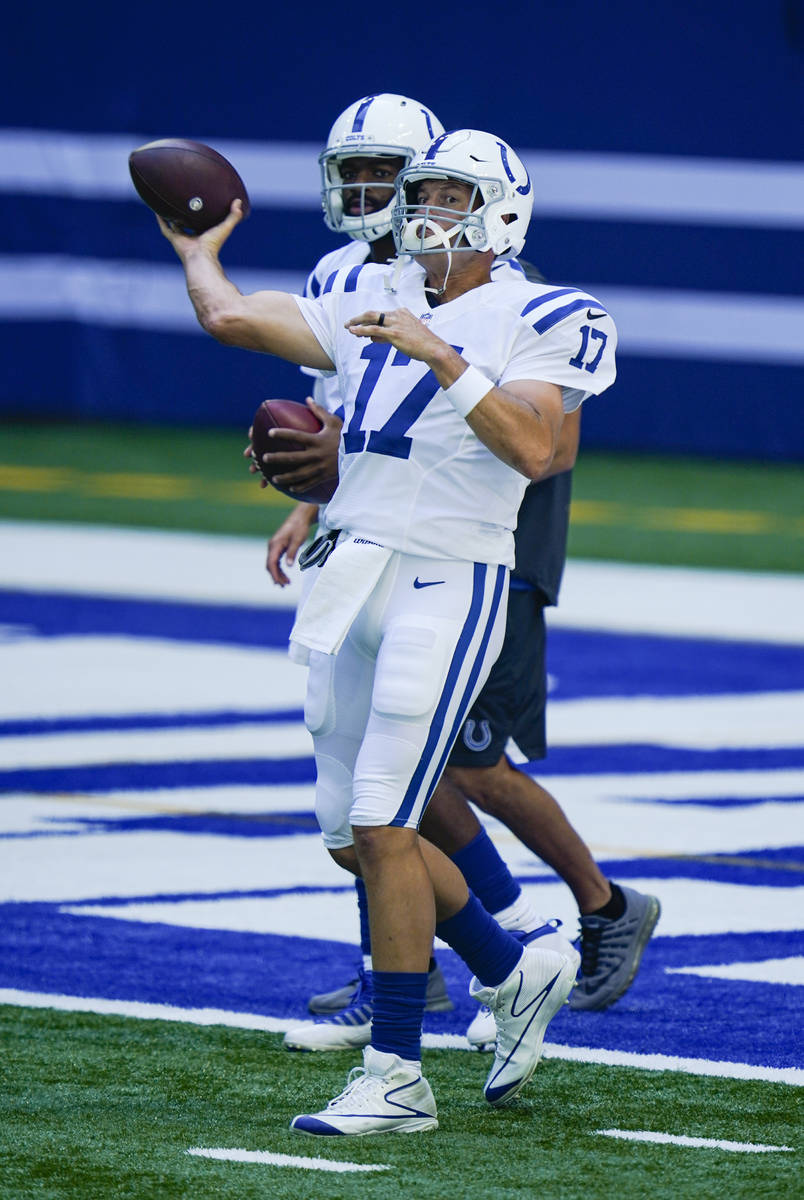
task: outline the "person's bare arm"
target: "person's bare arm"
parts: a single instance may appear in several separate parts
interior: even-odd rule
[[[283,569],[282,560],[289,566],[294,564],[298,551],[306,540],[313,525],[318,519],[318,506],[313,504],[299,503],[280,526],[268,542],[266,568],[275,584],[283,587],[290,583],[290,579]]]
[[[333,365],[304,319],[293,297],[284,292],[263,291],[244,296],[225,274],[219,260],[219,251],[242,218],[242,204],[236,199],[228,216],[218,225],[196,237],[187,236],[158,216],[160,230],[174,248],[184,268],[188,292],[200,324],[215,339],[225,344],[272,354],[296,363],[322,369],[332,369]]]
[[[565,414],[555,453],[549,469],[541,478],[547,478],[572,469],[575,465],[579,446],[581,419],[581,407],[570,413]]]

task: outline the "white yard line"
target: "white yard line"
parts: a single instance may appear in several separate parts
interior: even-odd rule
[[[222,1161],[229,1161],[313,1170],[339,1173],[385,1171],[391,1169],[389,1165],[381,1164],[360,1164],[349,1162],[342,1162],[319,1158],[286,1155],[262,1151],[251,1151],[243,1149],[209,1148],[194,1147],[187,1150],[186,1154]]]
[[[646,1131],[631,1131],[615,1129],[593,1131],[597,1135],[629,1140],[697,1148],[715,1149],[738,1152],[758,1153],[773,1152],[791,1152],[793,1147],[749,1143],[718,1139],[701,1138]]]
[[[255,1014],[231,1012],[214,1008],[190,1009],[157,1004],[24,991],[16,989],[0,989],[0,1004],[156,1020],[165,1020],[198,1025],[217,1025],[275,1033],[285,1032],[299,1024],[298,1019],[279,1019]],[[664,1070],[693,1074],[804,1086],[804,1068],[779,1068],[660,1055],[629,1053],[545,1043],[543,1057],[613,1066],[623,1066],[649,1070]],[[472,1049],[464,1037],[448,1034],[425,1034],[422,1043],[424,1049],[457,1049],[468,1051]]]

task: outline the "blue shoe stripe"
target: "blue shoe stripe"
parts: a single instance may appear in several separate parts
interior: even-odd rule
[[[296,1130],[320,1135],[331,1136],[344,1136],[344,1132],[327,1124],[312,1116],[301,1115],[293,1119],[290,1128]]]

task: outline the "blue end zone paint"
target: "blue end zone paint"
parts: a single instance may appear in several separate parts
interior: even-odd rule
[[[26,627],[38,636],[45,637],[92,635],[126,635],[132,637],[163,638],[179,642],[222,643],[286,649],[294,610],[252,606],[191,604],[161,600],[123,599],[71,594],[5,591],[0,594],[0,621]]]
[[[767,803],[771,798],[774,803],[783,803],[796,804],[804,800],[804,795],[787,795],[770,797],[766,795],[751,797],[715,797],[672,799],[649,797],[644,798],[646,803],[659,804],[670,806],[682,806],[687,805],[720,808],[740,808],[751,807]],[[632,802],[639,802],[632,798]]]
[[[662,858],[610,859],[595,859],[606,877],[622,883],[635,879],[653,878],[668,879],[695,879],[746,886],[787,888],[800,885],[804,877],[804,847],[791,847],[767,849],[760,846],[750,851],[729,854],[717,853],[684,856],[670,854]],[[531,876],[517,871],[517,880],[521,883],[544,884],[545,874]]]
[[[78,825],[87,833],[117,833],[166,832],[183,834],[227,836],[241,838],[262,838],[283,837],[295,834],[319,834],[319,827],[313,811],[306,813],[275,813],[232,815],[213,811],[196,815],[158,815],[117,819],[83,818],[66,818],[53,820],[53,832],[63,836],[66,832],[58,826],[62,824]],[[39,831],[16,836],[49,836]],[[75,835],[75,829],[66,831]]]
[[[304,1020],[308,995],[352,977],[358,956],[356,948],[311,939],[190,929],[60,913],[50,904],[10,904],[0,906],[0,986],[25,990],[247,1012]],[[803,1065],[804,1055],[794,1036],[780,1036],[780,1030],[794,1030],[801,996],[796,987],[666,974],[664,968],[785,957],[801,952],[801,939],[786,933],[652,939],[634,987],[612,1008],[602,1013],[575,1013],[565,1007],[550,1024],[550,1041],[578,1046],[711,1059],[781,1067]],[[463,1033],[477,1009],[467,994],[468,972],[451,951],[438,953],[456,1007],[452,1013],[425,1014],[425,1031]]]
[[[62,793],[146,790],[156,788],[205,787],[228,785],[270,786],[280,784],[314,783],[315,777],[314,760],[312,756],[291,758],[235,759],[144,763],[138,762],[55,768],[22,768],[0,772],[0,792]],[[719,750],[711,751],[636,744],[632,745],[559,747],[549,751],[546,758],[527,767],[533,775],[628,774],[648,772],[734,770],[767,770],[804,767],[804,746],[778,749]]]
[[[548,638],[548,668],[557,683],[554,698],[648,695],[670,696],[800,690],[804,679],[804,646],[786,645],[553,629]],[[1,590],[0,595],[0,623],[18,627],[17,637],[99,636],[122,635],[204,643],[217,643],[285,649],[294,615],[293,609],[108,598],[70,594]]]
[[[268,786],[280,783],[315,783],[314,759],[305,758],[192,761],[149,763],[122,763],[106,765],[59,768],[25,769],[0,772],[0,792],[96,792],[143,790],[156,788],[207,787],[229,784]]]
[[[249,724],[302,723],[303,709],[260,710],[253,710],[164,714],[142,714],[111,716],[48,718],[0,721],[0,737],[77,732],[164,730],[178,728],[221,728]]]

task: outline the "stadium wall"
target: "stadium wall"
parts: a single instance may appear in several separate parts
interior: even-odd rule
[[[232,20],[206,0],[187,13],[147,2],[118,13],[113,33],[94,7],[46,2],[10,16],[0,86],[0,211],[6,237],[0,255],[0,349],[4,364],[0,415],[244,426],[266,396],[306,394],[295,367],[216,345],[196,328],[174,257],[130,185],[126,159],[132,147],[160,136],[185,136],[210,142],[233,159],[250,189],[255,212],[224,250],[225,264],[244,289],[277,286],[297,290],[317,257],[338,243],[320,220],[316,158],[333,117],[357,96],[385,90],[409,93],[431,105],[448,127],[470,125],[498,132],[523,153],[534,178],[535,214],[525,253],[551,281],[583,285],[612,309],[622,334],[617,387],[585,410],[584,444],[603,448],[771,459],[804,459],[804,299],[802,285],[804,210],[804,2],[783,0],[759,7],[748,0],[680,1],[670,7],[615,0],[599,11],[577,1],[512,3],[500,12],[471,0],[457,10],[396,8],[363,17],[312,1],[304,9],[241,4]]]

